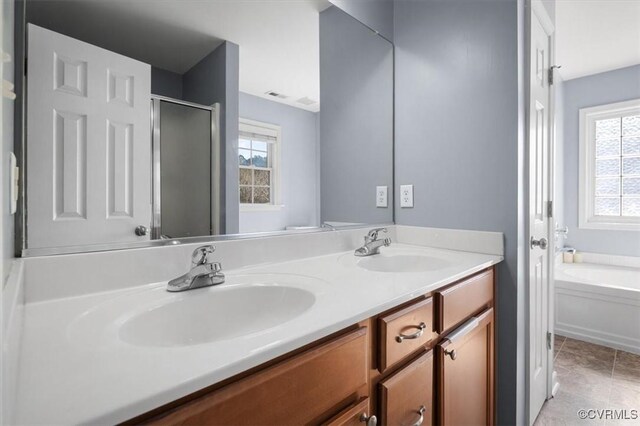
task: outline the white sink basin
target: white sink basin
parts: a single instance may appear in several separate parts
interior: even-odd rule
[[[425,255],[395,254],[387,255],[381,254],[363,258],[357,262],[357,266],[367,270],[378,272],[391,272],[395,273],[404,272],[425,272],[437,270],[450,266],[450,262],[445,260]]]
[[[238,275],[228,274],[225,284],[175,293],[166,292],[166,283],[154,284],[116,293],[79,315],[69,324],[67,334],[70,340],[84,348],[89,347],[115,348],[123,344],[142,347],[186,348],[195,345],[213,343],[267,332],[302,315],[315,305],[318,297],[322,297],[322,292],[318,292],[319,284],[324,285],[325,281],[303,275],[293,274],[263,273],[257,274],[248,273]]]
[[[296,318],[312,306],[315,300],[314,295],[308,291],[292,287],[269,285],[258,285],[223,289],[219,291],[196,294],[192,297],[175,300],[134,316],[125,322],[120,328],[119,336],[125,342],[136,345],[163,347],[188,346],[233,338],[256,333],[276,326]]]

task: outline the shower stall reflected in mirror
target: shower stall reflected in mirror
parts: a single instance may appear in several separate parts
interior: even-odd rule
[[[219,188],[220,183],[218,105],[206,106],[160,96],[152,96],[151,110],[153,163],[152,184],[152,205],[153,217],[151,235],[152,239],[178,238],[219,234]]]

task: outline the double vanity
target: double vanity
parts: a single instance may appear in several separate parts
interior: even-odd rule
[[[391,226],[385,235],[393,242],[372,256],[356,256],[353,251],[360,246],[367,228],[215,242],[216,252],[206,254],[222,264],[225,283],[179,292],[167,292],[168,281],[187,272],[192,252],[202,243],[111,252],[28,258],[18,261],[22,297],[20,344],[18,357],[16,422],[21,423],[95,424],[136,423],[171,424],[405,424],[409,425],[493,423],[494,301],[495,265],[502,260],[502,234],[496,233]],[[102,268],[99,277],[89,275],[97,267]]]

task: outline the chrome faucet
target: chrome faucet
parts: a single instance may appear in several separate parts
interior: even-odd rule
[[[209,255],[215,251],[215,247],[211,245],[207,245],[199,247],[192,252],[191,267],[190,271],[183,275],[169,281],[167,287],[167,291],[174,292],[179,292],[204,287],[218,285],[224,283],[225,277],[221,270],[221,262],[209,262]]]
[[[369,256],[381,253],[380,252],[380,247],[384,246],[386,247],[391,244],[391,238],[386,238],[382,240],[378,240],[378,233],[381,232],[387,233],[387,228],[376,228],[369,231],[367,235],[364,238],[365,244],[361,247],[355,250],[355,256]]]

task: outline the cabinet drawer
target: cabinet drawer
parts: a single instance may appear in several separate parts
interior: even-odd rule
[[[403,359],[422,348],[434,338],[433,325],[433,298],[428,298],[379,318],[380,341],[379,368],[381,372]]]
[[[359,402],[346,409],[328,421],[324,426],[365,426],[371,414],[370,407],[370,398],[362,398]]]
[[[381,413],[382,425],[417,425],[428,426],[432,424],[433,416],[433,351],[429,351],[418,358],[391,376],[380,383]]]
[[[366,386],[368,382],[368,344],[367,327],[362,327],[231,384],[179,407],[166,415],[151,422],[152,424],[209,425],[297,425],[320,422],[327,419],[351,398],[356,402],[358,390]]]
[[[493,268],[467,279],[444,290],[438,291],[435,294],[437,309],[436,331],[441,334],[445,331],[450,329],[460,324],[469,317],[490,305],[493,299],[493,287],[494,277]]]

